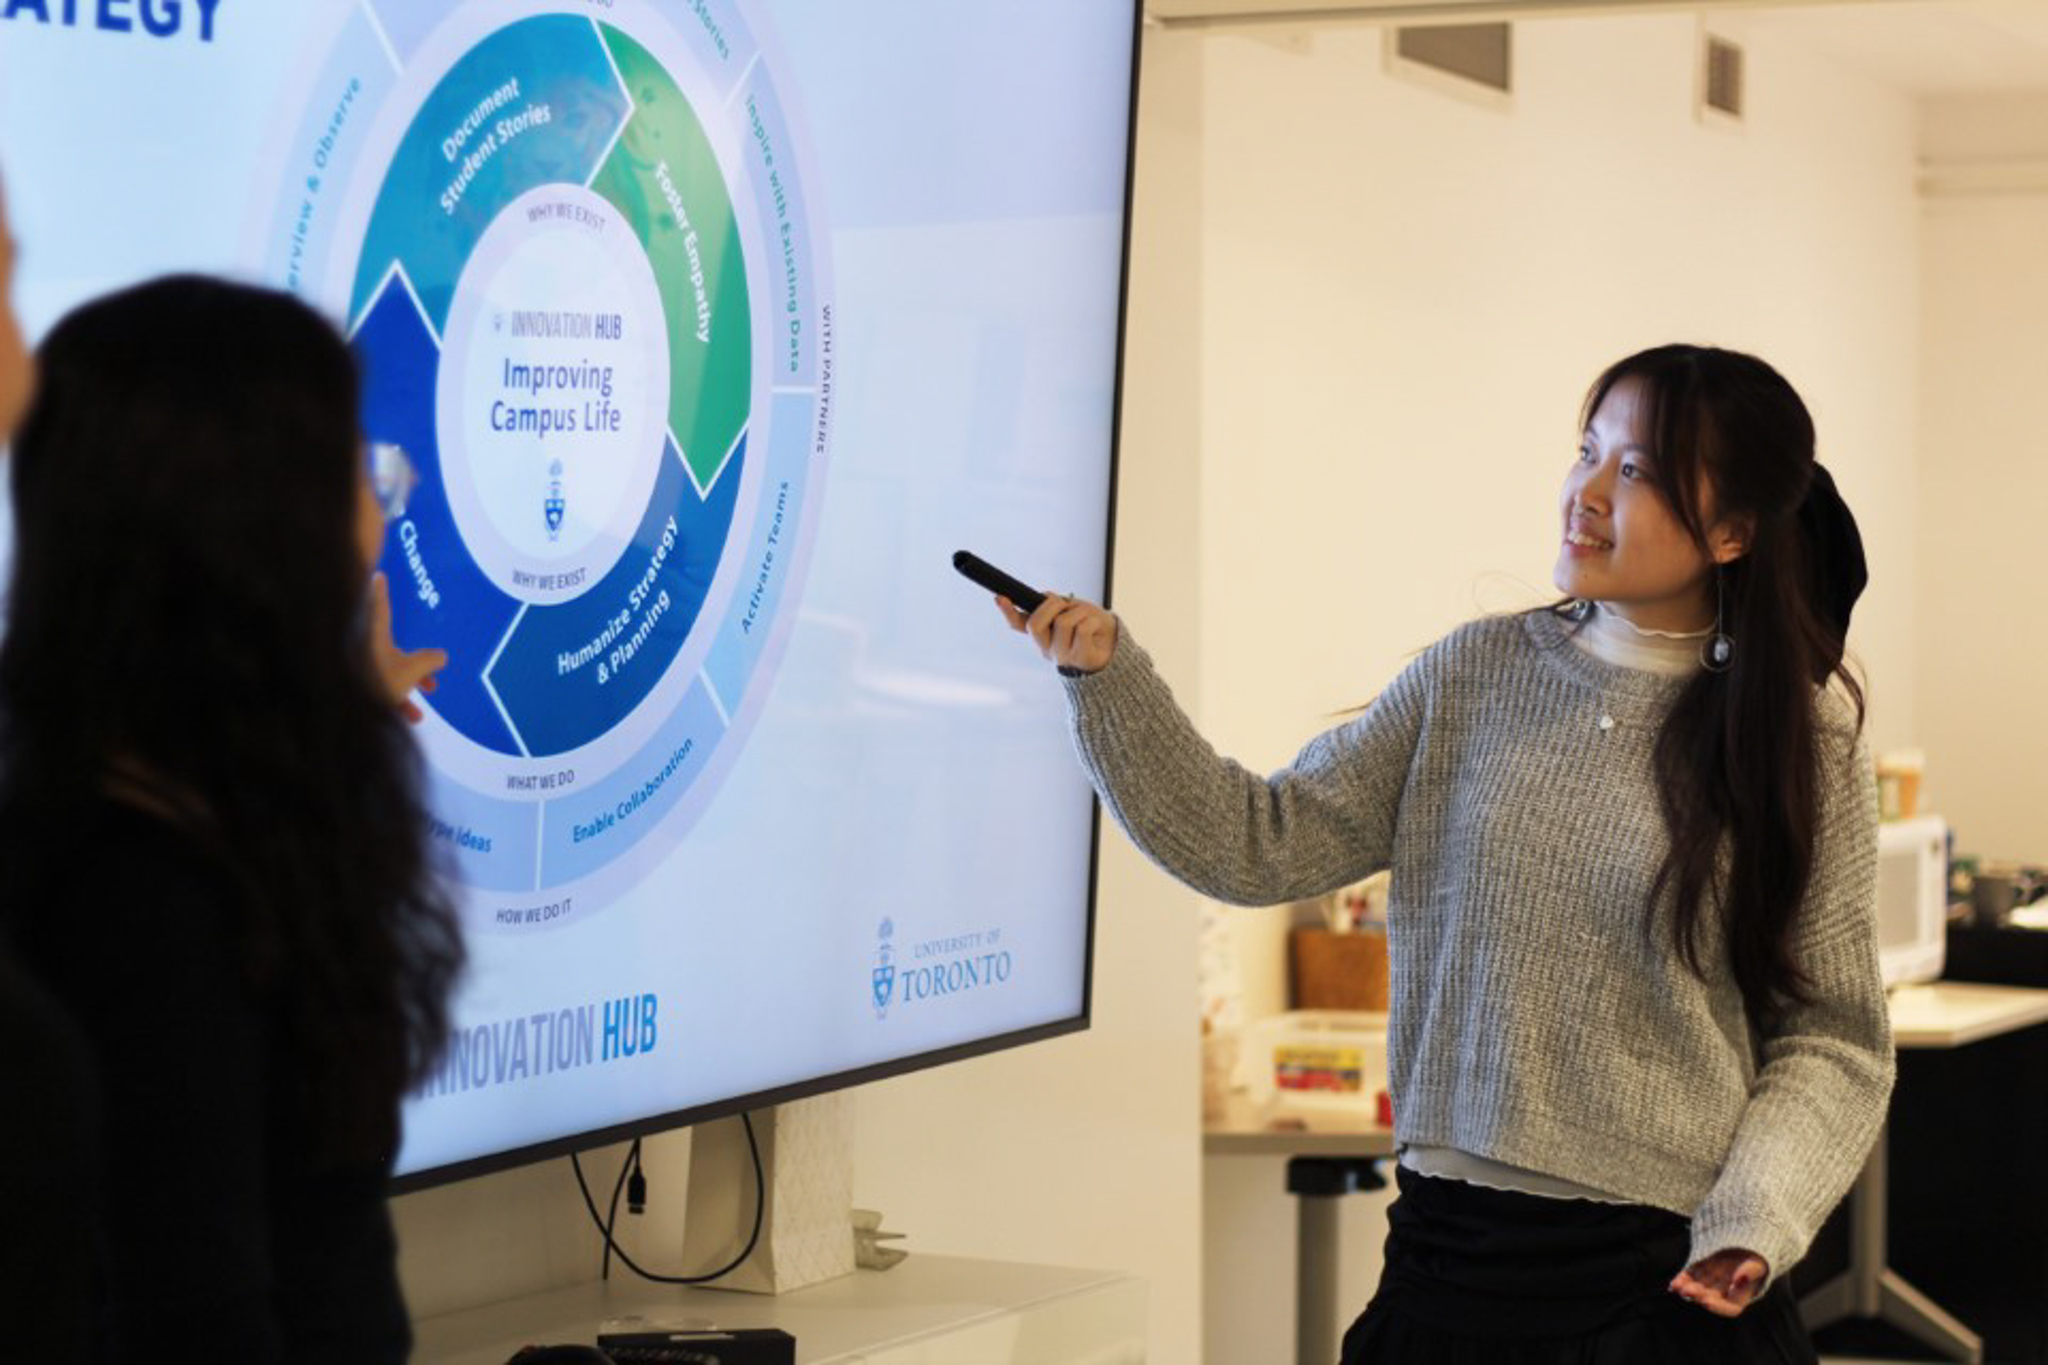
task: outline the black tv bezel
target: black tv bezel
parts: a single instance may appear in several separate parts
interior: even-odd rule
[[[392,1176],[387,1187],[395,1195],[436,1188],[662,1132],[674,1130],[1083,1031],[1091,1026],[1102,815],[1101,801],[1091,799],[1085,947],[1079,1014],[1047,1023],[730,1097]],[[1140,76],[1144,25],[1143,0],[1131,0],[1131,56],[1125,136],[1125,172],[1111,417],[1103,583],[1103,604],[1112,605],[1128,318]]]

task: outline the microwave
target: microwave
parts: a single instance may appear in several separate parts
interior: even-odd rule
[[[1879,824],[1877,884],[1877,924],[1880,966],[1887,988],[1930,981],[1940,976],[1944,963],[1948,898],[1949,830],[1944,820],[1937,816],[1922,816]]]

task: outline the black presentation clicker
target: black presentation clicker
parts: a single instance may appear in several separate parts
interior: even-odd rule
[[[960,550],[953,553],[952,562],[955,569],[973,582],[1007,599],[1021,611],[1027,615],[1035,611],[1045,598],[1045,594],[1032,588],[966,550]]]

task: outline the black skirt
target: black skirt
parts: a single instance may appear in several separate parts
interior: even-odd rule
[[[1719,1317],[1672,1294],[1666,1286],[1688,1262],[1688,1220],[1663,1210],[1501,1191],[1397,1169],[1399,1196],[1390,1208],[1384,1272],[1377,1294],[1343,1338],[1343,1365],[1818,1365],[1784,1276],[1778,1275],[1766,1296],[1735,1319]]]

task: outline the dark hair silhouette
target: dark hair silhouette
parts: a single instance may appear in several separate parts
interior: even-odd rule
[[[1671,846],[1652,895],[1653,907],[1669,894],[1676,945],[1693,972],[1702,972],[1703,917],[1716,901],[1729,960],[1751,1018],[1766,1028],[1788,1004],[1810,1001],[1810,984],[1790,951],[1794,925],[1811,877],[1818,831],[1818,767],[1823,753],[1815,690],[1837,678],[1863,724],[1864,693],[1843,659],[1849,613],[1867,575],[1853,519],[1814,457],[1815,429],[1803,401],[1776,370],[1753,356],[1712,348],[1669,344],[1626,357],[1601,374],[1586,397],[1583,426],[1618,383],[1637,383],[1653,481],[1675,515],[1704,551],[1710,526],[1701,490],[1711,489],[1711,515],[1749,528],[1748,550],[1720,569],[1725,629],[1736,643],[1726,672],[1702,670],[1688,681],[1664,724],[1654,755]]]
[[[334,329],[304,304],[281,294],[192,276],[142,284],[78,308],[41,345],[42,384],[12,453],[16,558],[0,664],[0,820],[17,864],[62,843],[63,822],[113,795],[168,818],[215,861],[238,892],[231,910],[252,982],[282,1005],[306,1072],[303,1092],[337,1159],[391,1151],[398,1095],[427,1071],[447,1035],[446,994],[462,958],[457,922],[427,860],[415,745],[375,675],[365,636],[366,567],[354,532],[361,464],[354,358]],[[30,887],[62,884],[16,866]]]

